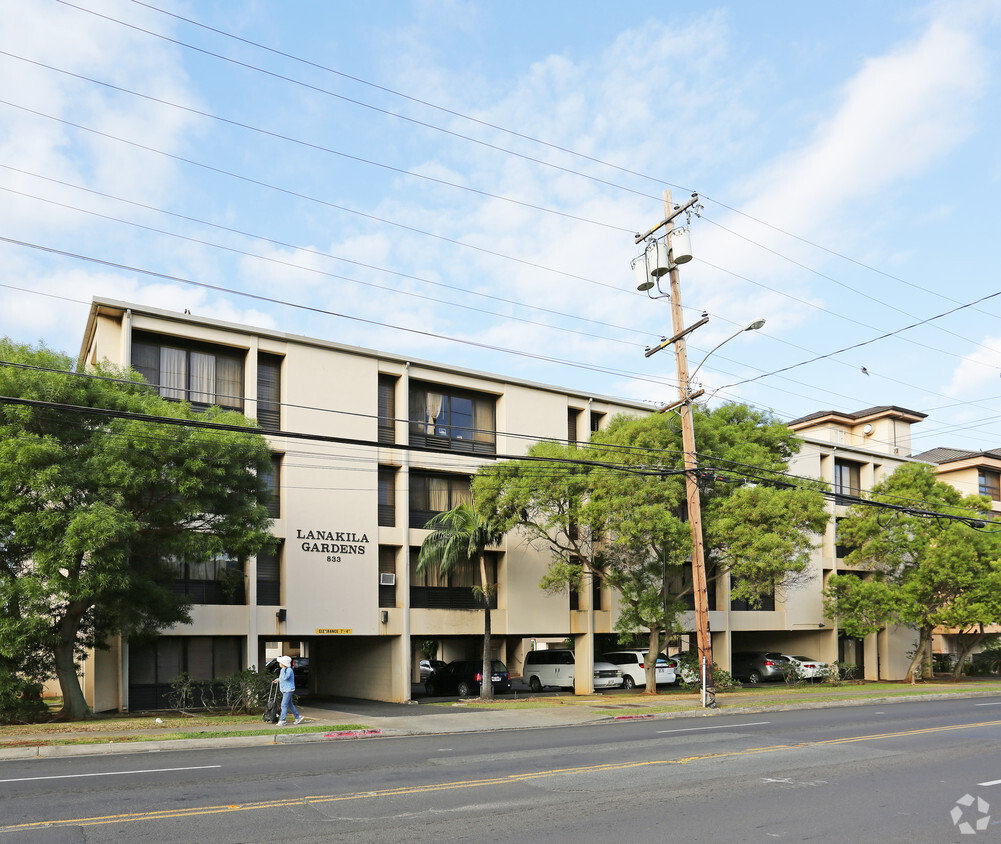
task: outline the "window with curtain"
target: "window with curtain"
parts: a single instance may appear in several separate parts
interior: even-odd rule
[[[496,450],[496,400],[494,396],[413,381],[410,388],[410,444],[414,445],[474,453],[493,454]]]
[[[985,469],[978,469],[978,494],[989,498],[994,501],[1001,500],[1001,473]]]
[[[207,344],[185,343],[177,340],[137,331],[132,338],[132,366],[166,399],[190,402],[196,408],[214,405],[243,411],[244,360],[245,352]]]
[[[461,563],[444,576],[433,566],[418,574],[417,569],[419,549],[413,548],[410,555],[410,582],[411,606],[415,608],[448,609],[483,609],[482,599],[474,593],[473,587],[480,585],[479,560],[468,560]],[[496,552],[487,552],[485,560],[488,582],[494,585],[497,581],[498,560]],[[491,608],[497,608],[497,594],[495,589],[491,596]]]
[[[861,483],[860,479],[861,469],[861,464],[850,461],[835,459],[834,468],[834,491],[835,495],[858,497],[861,493]],[[849,501],[841,501],[835,497],[835,503],[852,503]]]
[[[409,523],[412,528],[424,528],[428,520],[438,513],[444,512],[463,502],[470,503],[472,498],[469,476],[428,473],[413,471],[410,477]]]
[[[166,562],[175,573],[174,588],[175,593],[187,595],[193,604],[206,605],[246,605],[246,595],[244,566],[242,562],[219,556],[203,562],[188,562],[175,559]]]

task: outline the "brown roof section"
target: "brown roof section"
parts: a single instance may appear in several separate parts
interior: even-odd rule
[[[841,424],[857,424],[864,421],[889,416],[895,416],[910,422],[918,422],[926,418],[927,414],[897,406],[888,405],[886,406],[878,406],[855,412],[847,412],[832,410],[821,411],[787,422],[787,426],[794,429],[801,428],[826,419]]]
[[[979,458],[989,458],[1001,460],[1001,450],[972,451],[943,447],[937,447],[916,455],[915,459],[939,465],[954,462]]]

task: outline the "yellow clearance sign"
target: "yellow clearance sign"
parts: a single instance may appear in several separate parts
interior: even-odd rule
[[[347,628],[321,628],[315,630],[316,635],[329,634],[351,634],[353,629]]]

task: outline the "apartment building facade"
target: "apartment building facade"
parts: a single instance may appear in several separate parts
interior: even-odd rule
[[[803,652],[824,660],[856,665],[863,679],[905,680],[910,657],[917,641],[917,632],[909,628],[891,627],[858,641],[842,634],[835,619],[824,617],[822,590],[832,574],[852,572],[844,563],[848,551],[838,539],[838,522],[846,516],[853,499],[863,495],[905,463],[918,460],[911,453],[911,426],[926,418],[926,414],[896,406],[877,406],[854,412],[822,411],[791,421],[788,425],[803,441],[800,451],[789,463],[792,474],[821,479],[829,485],[833,494],[829,505],[831,519],[811,562],[808,577],[802,587],[790,591],[786,596],[790,634],[814,628],[805,641],[797,634],[795,642],[813,641],[816,645]],[[867,572],[861,570],[854,572],[863,577]]]
[[[483,613],[472,593],[479,572],[463,568],[446,579],[416,570],[428,518],[468,497],[470,477],[483,462],[521,455],[538,439],[585,440],[618,414],[645,415],[649,406],[341,344],[116,301],[93,301],[80,350],[81,365],[105,360],[137,369],[168,398],[231,407],[257,420],[272,450],[273,528],[280,548],[255,559],[184,567],[175,586],[193,599],[192,623],[165,630],[155,643],[136,646],[122,640],[90,655],[84,666],[84,692],[95,711],[163,707],[171,680],[182,672],[206,681],[263,663],[277,651],[310,657],[311,692],[400,702],[410,699],[420,660],[430,643],[438,659],[476,658],[481,652]],[[831,522],[803,579],[751,606],[731,600],[726,577],[713,584],[709,598],[715,662],[726,668],[735,650],[778,650],[857,664],[866,678],[902,679],[913,631],[889,629],[858,643],[840,635],[835,621],[824,617],[822,591],[829,575],[845,570],[835,528],[848,503],[835,497]],[[489,576],[499,586],[491,604],[494,652],[518,675],[525,653],[539,641],[573,639],[578,653],[578,692],[589,693],[593,654],[616,646],[617,596],[600,584],[570,595],[544,593],[538,586],[549,556],[512,533],[488,553]],[[924,415],[896,407],[879,407],[857,413],[821,412],[789,423],[804,442],[790,472],[823,479],[846,496],[868,489],[910,458],[910,426]],[[694,613],[687,614],[681,627],[694,632]],[[694,635],[685,635],[680,647],[693,647]]]
[[[257,420],[272,449],[273,530],[280,543],[279,551],[252,559],[183,567],[176,587],[193,599],[192,623],[163,631],[157,643],[139,646],[122,641],[91,655],[84,666],[84,691],[95,710],[162,707],[171,680],[182,672],[206,681],[263,663],[276,650],[310,657],[312,692],[393,701],[408,701],[425,643],[433,642],[439,659],[475,657],[481,650],[483,617],[470,588],[478,582],[478,570],[460,569],[446,579],[415,570],[427,519],[469,496],[470,477],[483,462],[523,454],[538,439],[585,440],[617,414],[645,415],[649,407],[345,345],[109,300],[93,301],[79,355],[82,365],[105,360],[137,369],[168,398],[233,408]],[[538,587],[549,558],[512,535],[488,553],[489,578],[498,584],[491,616],[496,657],[518,667],[533,639],[583,638],[582,657],[590,660],[595,635],[613,635],[614,599],[606,588],[578,595],[549,595]],[[590,691],[586,664],[578,691]]]
[[[981,495],[990,500],[992,512],[996,520],[1001,514],[1001,451],[996,450],[974,451],[943,447],[937,447],[918,454],[917,459],[935,465],[940,480],[953,486],[962,495]],[[979,630],[972,631],[940,627],[935,630],[933,636],[933,652],[946,658],[946,663],[953,663],[964,651],[964,642],[973,642],[972,636],[979,635]],[[1001,626],[991,625],[985,628],[986,634],[995,635],[1001,632]]]

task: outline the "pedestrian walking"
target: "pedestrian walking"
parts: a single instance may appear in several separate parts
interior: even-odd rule
[[[279,689],[282,693],[282,698],[280,716],[277,726],[282,727],[286,726],[286,720],[289,709],[293,712],[296,726],[305,720],[293,703],[293,697],[295,690],[295,681],[291,657],[283,655],[277,658],[278,663],[282,666],[279,675],[273,682],[278,684]]]

